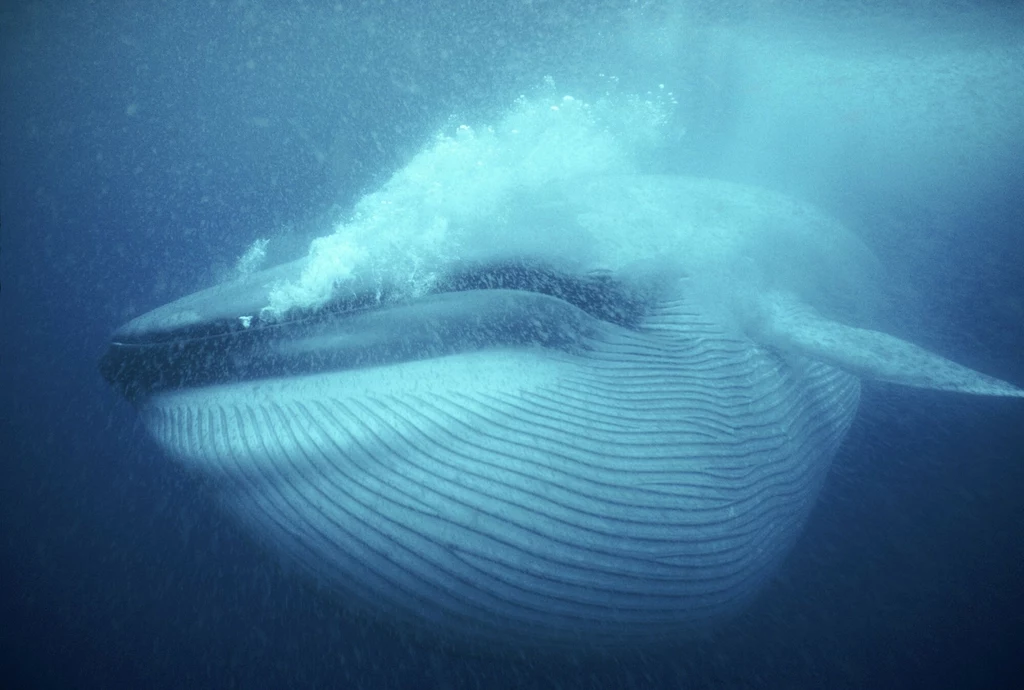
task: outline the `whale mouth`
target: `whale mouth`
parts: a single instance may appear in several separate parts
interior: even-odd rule
[[[266,317],[253,307],[266,281],[248,279],[240,286],[219,286],[190,295],[141,316],[115,332],[99,366],[103,377],[126,397],[136,401],[161,391],[240,381],[378,366],[490,348],[536,347],[574,351],[585,348],[585,337],[603,324],[633,329],[639,326],[652,299],[651,289],[603,272],[575,274],[538,261],[510,260],[485,264],[467,264],[448,271],[427,293],[411,299],[386,286],[349,290],[316,309],[293,309],[282,318]]]

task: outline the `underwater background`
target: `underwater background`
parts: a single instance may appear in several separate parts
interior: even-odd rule
[[[1024,672],[1024,406],[1019,401],[968,397],[865,383],[860,412],[803,534],[777,578],[742,616],[711,633],[653,650],[591,653],[462,650],[355,616],[261,550],[147,437],[131,409],[102,380],[96,366],[113,328],[150,308],[232,275],[254,247],[271,261],[295,258],[440,132],[495,122],[521,94],[641,97],[666,105],[665,137],[646,163],[656,172],[715,177],[771,188],[814,203],[859,234],[884,265],[885,330],[1020,386],[1024,381],[1024,15],[1014,2],[547,2],[144,2],[0,2],[0,681],[5,687],[396,688],[1014,687]]]

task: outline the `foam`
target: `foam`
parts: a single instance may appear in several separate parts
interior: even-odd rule
[[[609,92],[592,101],[557,93],[550,78],[534,95],[520,97],[493,125],[476,126],[461,124],[439,133],[379,189],[362,197],[334,233],[313,241],[300,279],[273,286],[264,316],[280,315],[291,309],[316,307],[328,300],[358,276],[363,284],[374,283],[414,296],[430,289],[444,266],[455,260],[502,253],[572,256],[584,261],[589,249],[586,232],[564,232],[542,220],[549,187],[575,179],[632,172],[641,167],[644,156],[657,148],[672,110],[672,95],[664,90],[650,98]],[[520,209],[530,208],[530,223],[523,224]]]
[[[257,238],[250,246],[243,255],[239,257],[235,267],[235,278],[242,278],[250,275],[262,267],[266,260],[269,239],[263,238]]]

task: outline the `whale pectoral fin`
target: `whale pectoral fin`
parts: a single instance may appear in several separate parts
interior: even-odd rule
[[[908,342],[882,332],[847,326],[825,318],[797,300],[774,294],[762,301],[761,320],[754,335],[756,340],[782,350],[827,363],[866,379],[879,380],[913,387],[989,396],[1024,397],[1024,389],[965,367]]]

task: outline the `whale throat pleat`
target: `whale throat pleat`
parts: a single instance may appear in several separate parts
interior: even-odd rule
[[[396,365],[180,390],[151,397],[141,411],[155,438],[187,467],[213,478],[224,500],[262,540],[351,600],[409,621],[425,621],[455,635],[548,642],[649,640],[735,612],[755,594],[794,541],[855,411],[860,387],[854,377],[810,359],[797,365],[724,330],[683,302],[663,304],[636,330],[614,327],[597,330],[577,353],[527,347],[488,349]]]

